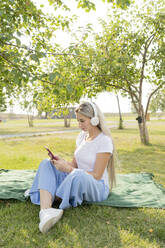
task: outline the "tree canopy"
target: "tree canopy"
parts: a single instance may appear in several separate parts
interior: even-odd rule
[[[33,80],[38,70],[37,66],[39,63],[39,59],[45,55],[41,52],[49,47],[49,40],[51,36],[52,27],[49,29],[47,29],[47,24],[50,19],[43,14],[41,10],[38,10],[32,1],[28,0],[24,1],[18,0],[14,1],[10,0],[0,2],[0,24],[1,22],[0,31],[0,79],[3,95],[4,93],[8,96],[13,95],[16,90],[21,87],[25,85],[30,81]]]
[[[126,11],[114,8],[110,13],[108,21],[102,21],[103,31],[92,35],[93,39],[91,39],[91,30],[87,32],[79,39],[75,43],[74,51],[79,55],[79,58],[75,57],[74,60],[76,65],[75,70],[81,66],[80,73],[77,75],[84,91],[84,95],[86,92],[90,97],[98,92],[107,91],[120,91],[124,96],[126,95],[130,97],[138,116],[137,119],[139,126],[140,134],[142,143],[149,143],[149,139],[146,124],[146,117],[151,98],[156,92],[164,86],[165,82],[165,29],[165,18],[163,10],[164,6],[163,1],[159,1],[145,5],[145,1],[142,6],[131,5]],[[149,96],[147,105],[145,110],[142,102],[143,88],[144,83],[149,83],[152,89]],[[72,74],[74,70],[74,66],[72,66]]]
[[[58,44],[52,44],[52,38],[55,37],[55,30],[69,28],[70,23],[74,20],[74,17],[70,17],[60,15],[58,10],[61,9],[66,12],[71,11],[64,1],[48,0],[49,3],[54,11],[53,15],[47,13],[45,14],[42,10],[43,6],[41,4],[39,9],[32,0],[24,0],[26,1],[18,0],[5,0],[0,2],[0,80],[1,83],[0,88],[0,105],[1,111],[6,109],[6,96],[9,97],[17,92],[17,90],[27,86],[30,82],[34,82],[38,80],[45,80],[48,72],[43,67],[45,62],[45,58],[49,59],[49,55],[58,56]],[[86,11],[95,10],[95,5],[93,1],[85,0],[74,0],[78,8],[82,8]],[[124,8],[129,5],[130,1],[128,0],[117,0],[117,6]],[[50,72],[48,78],[51,82],[55,75],[54,73]],[[113,0],[107,0],[107,2],[113,2]]]

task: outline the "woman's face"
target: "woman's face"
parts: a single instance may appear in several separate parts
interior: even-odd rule
[[[81,130],[85,131],[89,131],[93,126],[92,126],[90,121],[91,119],[90,118],[83,115],[79,113],[76,114],[76,115],[79,126]]]

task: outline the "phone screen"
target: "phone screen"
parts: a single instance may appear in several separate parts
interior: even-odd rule
[[[46,147],[44,148],[48,151],[48,155],[49,155],[51,159],[58,160],[58,157],[53,154],[48,147]]]

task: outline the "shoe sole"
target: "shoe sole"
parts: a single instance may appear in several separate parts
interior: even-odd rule
[[[51,228],[52,227],[59,221],[63,214],[63,211],[61,211],[61,213],[57,216],[59,217],[53,217],[46,221],[45,222],[45,223],[41,225],[40,223],[39,225],[39,230],[43,233],[44,233],[48,232]]]

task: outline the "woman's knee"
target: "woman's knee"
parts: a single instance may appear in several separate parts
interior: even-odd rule
[[[41,161],[40,165],[46,165],[50,163],[50,160],[49,159],[45,159]]]
[[[43,168],[47,168],[46,169],[52,166],[50,160],[49,159],[46,159],[42,160],[39,166],[39,169]]]

